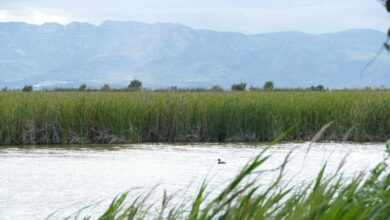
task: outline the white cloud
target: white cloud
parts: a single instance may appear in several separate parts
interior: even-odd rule
[[[7,21],[12,21],[25,22],[33,24],[42,24],[46,22],[54,22],[62,24],[66,24],[71,22],[71,20],[69,16],[63,15],[58,10],[48,9],[26,8],[28,9],[16,10],[0,10],[0,21],[4,22]]]
[[[271,32],[288,30],[292,30],[315,33],[338,31],[353,28],[368,28],[386,31],[389,25],[388,16],[383,6],[376,0],[287,0],[281,1],[259,0],[168,0],[148,0],[136,1],[114,0],[69,0],[65,1],[57,0],[13,0],[2,3],[0,14],[0,21],[21,21],[38,24],[46,22],[56,22],[64,24],[74,21],[87,22],[99,24],[106,20],[153,22],[167,22],[180,23],[196,28],[204,28],[225,31],[235,31],[249,33]]]
[[[31,15],[32,23],[37,24],[42,24],[46,22],[54,22],[62,24],[66,24],[70,22],[70,20],[68,17],[54,14],[47,13],[36,9],[30,9],[31,13]]]
[[[3,21],[1,20],[6,19],[7,15],[7,11],[5,10],[0,10],[0,21]]]

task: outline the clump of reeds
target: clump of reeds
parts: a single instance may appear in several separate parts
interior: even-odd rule
[[[334,122],[324,135],[323,140],[374,141],[385,141],[390,135],[390,91],[339,91],[335,92],[217,92],[192,93],[188,92],[152,92],[112,93],[96,92],[91,93],[75,92],[33,92],[29,93],[17,92],[0,93],[0,144],[67,144],[90,143],[128,143],[150,141],[168,142],[203,141],[270,141],[283,131],[297,123],[296,129],[285,137],[285,140],[308,140],[324,124],[330,121]]]
[[[322,168],[314,181],[293,186],[289,186],[282,182],[285,167],[288,166],[288,162],[283,163],[278,170],[280,175],[269,186],[260,186],[254,181],[246,181],[269,157],[264,154],[267,150],[266,148],[238,174],[232,182],[218,195],[212,198],[206,191],[207,187],[205,184],[201,186],[197,194],[187,206],[180,205],[167,208],[170,198],[164,193],[163,203],[159,207],[144,205],[148,196],[141,197],[131,200],[127,200],[128,194],[123,194],[114,200],[104,214],[99,217],[100,220],[147,219],[190,219],[194,220],[219,219],[287,219],[328,220],[332,219],[354,220],[361,219],[384,220],[390,218],[390,176],[389,167],[386,161],[388,157],[367,174],[360,173],[351,179],[344,179],[338,170],[332,177],[326,177],[324,173],[326,166]],[[387,146],[390,156],[390,141]]]

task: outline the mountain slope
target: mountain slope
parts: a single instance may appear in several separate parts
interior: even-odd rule
[[[39,25],[9,22],[0,24],[0,85],[21,86],[25,84],[41,84],[45,81],[65,83],[70,86],[85,83],[98,86],[104,83],[119,85],[125,85],[134,78],[142,80],[147,87],[164,87],[173,85],[193,87],[219,84],[227,87],[233,83],[243,81],[255,85],[262,85],[265,81],[272,80],[277,86],[290,87],[303,87],[320,84],[334,88],[390,85],[390,54],[383,53],[362,76],[360,72],[382,45],[385,38],[385,33],[371,30],[359,29],[327,34],[313,35],[297,32],[283,32],[267,34],[250,35],[228,32],[219,32],[208,30],[195,30],[179,24],[148,24],[137,22],[121,22],[107,21],[99,26],[76,22],[65,26],[54,23]]]

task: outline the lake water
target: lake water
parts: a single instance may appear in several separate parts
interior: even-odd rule
[[[57,219],[68,216],[81,208],[90,205],[95,205],[84,213],[89,214],[101,213],[114,196],[127,191],[142,192],[147,191],[155,187],[151,199],[161,198],[164,190],[171,194],[176,193],[176,199],[190,199],[206,177],[209,184],[209,190],[216,192],[229,182],[246,163],[260,152],[266,146],[261,144],[193,144],[189,145],[149,144],[136,144],[134,145],[102,146],[91,146],[90,148],[83,146],[65,148],[57,146],[28,148],[0,147],[0,219],[4,220],[29,219],[43,219],[56,212],[50,219]],[[313,179],[327,160],[328,174],[337,170],[341,162],[347,155],[347,160],[343,168],[346,176],[351,176],[357,172],[364,171],[373,167],[385,157],[385,144],[326,143],[312,145],[308,151],[309,143],[279,144],[267,152],[272,156],[265,165],[259,168],[262,171],[274,168],[281,164],[289,152],[294,149],[286,172],[286,176],[292,184]],[[259,184],[268,184],[273,177],[273,173],[264,172],[259,180]],[[217,165],[217,158],[224,160],[227,164]]]

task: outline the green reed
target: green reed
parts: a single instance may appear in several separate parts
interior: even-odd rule
[[[285,137],[285,140],[308,140],[325,124],[332,121],[332,126],[325,132],[323,140],[376,141],[384,141],[390,137],[390,91],[339,91],[337,92],[204,92],[200,93],[184,92],[88,92],[4,92],[0,93],[0,144],[42,144],[111,143],[126,143],[156,141],[164,142],[207,141],[270,141],[293,125],[297,125],[296,129]]]

